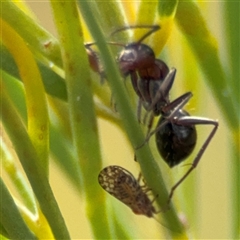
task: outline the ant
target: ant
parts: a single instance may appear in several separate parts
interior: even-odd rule
[[[156,25],[151,26],[147,25],[139,25],[135,26],[126,26],[118,29],[111,34],[110,37],[121,31],[134,28],[150,28],[150,30],[137,41],[126,45],[117,43],[109,43],[125,47],[120,53],[117,59],[121,71],[124,77],[130,76],[134,90],[139,97],[138,119],[140,119],[140,114],[141,104],[148,112],[152,111],[152,114],[156,116],[161,115],[157,125],[156,129],[148,133],[144,143],[140,147],[146,143],[153,134],[155,134],[157,147],[160,154],[166,163],[171,167],[177,165],[188,157],[192,152],[196,145],[197,135],[195,125],[213,125],[213,128],[206,140],[193,161],[192,165],[182,178],[172,187],[169,195],[168,204],[169,204],[173,196],[175,190],[197,166],[202,156],[216,132],[218,127],[218,122],[212,119],[190,116],[183,108],[192,96],[192,92],[187,92],[170,103],[169,94],[175,78],[176,70],[174,67],[169,71],[168,67],[163,61],[156,59],[153,50],[147,45],[141,42],[153,33],[160,29],[160,26]],[[151,127],[152,121],[154,116],[152,116],[149,126],[149,132]]]
[[[171,189],[168,200],[168,206],[172,198],[175,190],[187,177],[197,166],[200,161],[202,156],[216,132],[218,128],[218,121],[206,118],[191,116],[183,108],[188,102],[193,95],[191,92],[187,92],[179,97],[173,101],[164,106],[159,109],[161,116],[158,122],[156,127],[153,131],[149,133],[143,144],[140,147],[147,143],[151,136],[155,133],[155,139],[158,150],[160,154],[169,167],[173,167],[177,165],[183,161],[191,154],[195,147],[197,139],[197,133],[195,125],[213,125],[213,128],[207,138],[198,152],[189,169],[183,176]],[[168,91],[163,95],[167,95],[170,93]]]
[[[117,33],[123,31],[130,29],[141,28],[149,28],[151,29],[138,40],[138,41],[130,43],[126,45],[121,43],[109,42],[109,44],[121,46],[125,49],[122,50],[117,58],[117,60],[121,72],[124,77],[130,76],[133,88],[139,98],[138,111],[138,119],[140,122],[141,110],[142,104],[147,112],[151,112],[156,116],[160,114],[159,110],[161,106],[165,105],[169,102],[168,95],[163,95],[162,93],[168,92],[171,88],[173,81],[174,75],[175,75],[174,71],[170,71],[166,63],[161,60],[156,58],[152,48],[147,45],[142,43],[144,39],[160,29],[160,25],[138,25],[134,26],[125,26],[116,30],[111,33],[109,37],[111,37]],[[149,122],[149,129],[150,129],[152,122],[154,116],[152,116]]]

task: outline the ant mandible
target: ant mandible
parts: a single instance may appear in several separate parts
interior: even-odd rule
[[[133,88],[139,98],[138,115],[138,119],[140,122],[141,108],[142,104],[147,112],[153,111],[152,112],[155,116],[160,114],[159,109],[163,106],[169,103],[169,95],[163,95],[162,93],[168,92],[171,88],[175,74],[175,70],[171,70],[170,73],[168,66],[161,60],[156,58],[154,53],[152,49],[147,45],[142,43],[144,39],[160,29],[160,25],[137,25],[135,26],[125,26],[114,31],[109,37],[111,37],[117,33],[123,31],[130,29],[141,28],[149,28],[151,29],[138,40],[138,41],[130,43],[126,45],[112,42],[108,42],[109,44],[116,45],[124,47],[124,48],[120,53],[117,59],[119,66],[121,72],[124,77],[130,76]],[[149,130],[151,125],[154,115],[150,120]]]
[[[169,167],[173,167],[177,165],[183,161],[191,154],[195,147],[197,139],[197,134],[196,130],[195,125],[213,125],[213,128],[194,159],[189,169],[183,176],[171,189],[168,200],[168,206],[172,198],[175,190],[187,177],[192,171],[196,168],[200,161],[202,156],[216,132],[218,127],[218,121],[206,118],[190,116],[188,112],[182,109],[193,96],[191,92],[187,92],[179,97],[173,101],[164,106],[160,109],[161,115],[156,128],[150,133],[148,135],[144,143],[145,144],[150,138],[154,133],[157,147],[160,154]],[[169,94],[167,92],[165,95]]]

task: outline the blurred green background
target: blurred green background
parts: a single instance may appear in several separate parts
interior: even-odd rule
[[[190,103],[191,105],[190,113],[193,115],[207,117],[219,120],[220,127],[204,156],[201,163],[197,169],[186,181],[190,182],[192,178],[197,178],[197,193],[198,197],[195,203],[197,208],[188,210],[195,213],[199,222],[196,224],[188,222],[190,228],[194,228],[198,232],[197,236],[202,239],[217,239],[228,238],[228,233],[230,229],[230,217],[229,198],[231,195],[229,183],[229,137],[227,125],[221,120],[223,118],[210,91],[203,80],[201,86],[197,86],[197,91],[201,90],[198,95],[199,99],[194,99],[197,103],[197,107]],[[107,122],[100,119],[99,122],[100,135],[102,140],[102,150],[104,162],[104,166],[113,165],[119,165],[129,170],[137,176],[139,171],[134,161],[132,161],[133,156],[133,152],[126,143],[123,135],[119,130]],[[81,222],[81,233],[83,235],[82,229],[86,229],[82,225],[84,221],[80,216],[85,214],[80,212],[80,206],[79,199],[72,189],[72,195],[68,194],[65,200],[66,192],[62,189],[63,183],[65,186],[65,180],[61,180],[61,172],[59,172],[57,166],[53,165],[54,174],[51,173],[52,180],[56,190],[60,190],[61,197],[57,198],[61,200],[63,209],[67,209],[62,213],[66,216],[68,225],[73,232],[72,236],[79,238],[83,238],[79,234],[79,227]],[[195,94],[194,89],[188,88],[181,81],[186,75],[185,70],[191,73],[191,69],[181,69],[182,59],[178,59],[178,53],[183,50],[180,42],[185,40],[175,27],[165,48],[169,48],[173,57],[168,64],[171,68],[173,66],[177,68],[177,76],[172,90],[171,97],[173,99],[186,91],[191,91]],[[110,198],[111,204],[122,209],[118,212],[124,212],[126,219],[133,218],[133,225],[130,229],[137,232],[138,238],[154,238],[155,234],[153,225],[157,225],[154,220],[145,219],[145,217],[133,215],[131,211],[114,199]],[[50,7],[47,2],[28,2],[45,28],[56,35]],[[218,6],[217,2],[209,2],[205,4],[206,10],[206,17],[210,19],[209,26],[219,40],[223,38]],[[211,129],[207,126],[198,126],[199,141],[196,149],[199,149],[201,141],[202,143]],[[175,179],[179,179],[182,173],[182,167],[185,171],[184,167],[179,166],[171,170],[166,169],[166,178],[172,178],[168,175],[173,175]],[[191,201],[191,192],[187,192],[186,197]],[[90,237],[88,228],[86,232],[86,238]],[[155,157],[161,161],[160,156],[156,153]],[[185,60],[191,64],[191,57]],[[70,185],[66,185],[66,189],[72,188]],[[195,64],[194,68],[199,68]],[[182,187],[188,183],[183,183]],[[72,204],[75,203],[76,207]],[[70,195],[72,199],[69,199]]]
[[[231,164],[233,139],[231,130],[207,82],[203,80],[205,77],[196,61],[195,57],[184,36],[175,22],[170,36],[160,56],[169,66],[177,68],[177,74],[170,98],[174,99],[187,91],[193,91],[193,96],[186,108],[191,115],[205,117],[219,120],[219,128],[215,136],[204,154],[198,167],[176,191],[173,200],[177,207],[178,213],[184,220],[187,227],[196,239],[231,239],[232,213],[231,205],[233,200],[231,168],[236,166]],[[84,210],[84,201],[55,161],[50,161],[50,182],[57,200],[70,232],[72,239],[89,239],[93,237]],[[101,142],[101,150],[104,161],[102,166],[118,165],[127,169],[137,176],[139,172],[139,167],[133,160],[134,153],[125,136],[116,126],[103,119],[98,119],[98,123]],[[121,219],[127,219],[126,229],[137,239],[153,239],[166,238],[159,231],[159,223],[154,220],[141,216],[134,215],[130,209],[109,195],[106,196],[109,210],[114,209]],[[228,66],[229,55],[226,48],[227,44],[226,33],[223,28],[225,20],[221,13],[224,5],[219,2],[199,2],[198,4],[211,33],[216,39],[222,64]],[[39,2],[26,1],[36,15],[41,25],[50,32],[57,37],[50,5],[48,2]],[[151,146],[156,160],[159,164],[166,183],[169,188],[179,179],[189,166],[178,166],[173,169],[169,169],[158,154],[154,142],[154,138],[151,138]],[[198,134],[198,140],[196,148],[187,163],[191,163],[193,158],[210,132],[212,126],[197,126]],[[165,231],[164,227],[160,227],[161,231]],[[3,171],[3,178],[7,178]],[[127,82],[127,87],[132,87]]]

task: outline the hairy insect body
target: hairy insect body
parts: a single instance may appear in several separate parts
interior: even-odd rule
[[[135,179],[133,175],[130,172],[123,168],[118,166],[108,166],[101,171],[98,177],[99,183],[103,189],[125,204],[132,209],[135,214],[144,215],[148,217],[152,217],[156,212],[151,200],[149,198],[146,193],[148,189],[139,185],[139,179]]]

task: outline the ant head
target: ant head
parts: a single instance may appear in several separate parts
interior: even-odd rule
[[[123,44],[109,43],[115,45],[123,46],[124,48],[120,53],[117,59],[118,63],[119,63],[120,69],[123,75],[126,76],[132,72],[134,71],[138,71],[141,69],[146,69],[153,65],[155,60],[155,55],[153,51],[150,47],[145,44],[142,43],[144,39],[145,39],[153,33],[160,29],[160,25],[137,25],[133,26],[124,26],[118,29],[111,33],[109,37],[111,37],[117,33],[131,29],[150,29],[136,42],[135,42],[125,45]]]
[[[148,46],[144,44],[140,43],[131,43],[125,46],[125,47],[120,53],[117,59],[118,63],[119,63],[120,69],[123,74],[123,75],[127,75],[132,71],[140,70],[141,69],[145,69],[153,65],[155,61],[155,55],[152,49]]]

